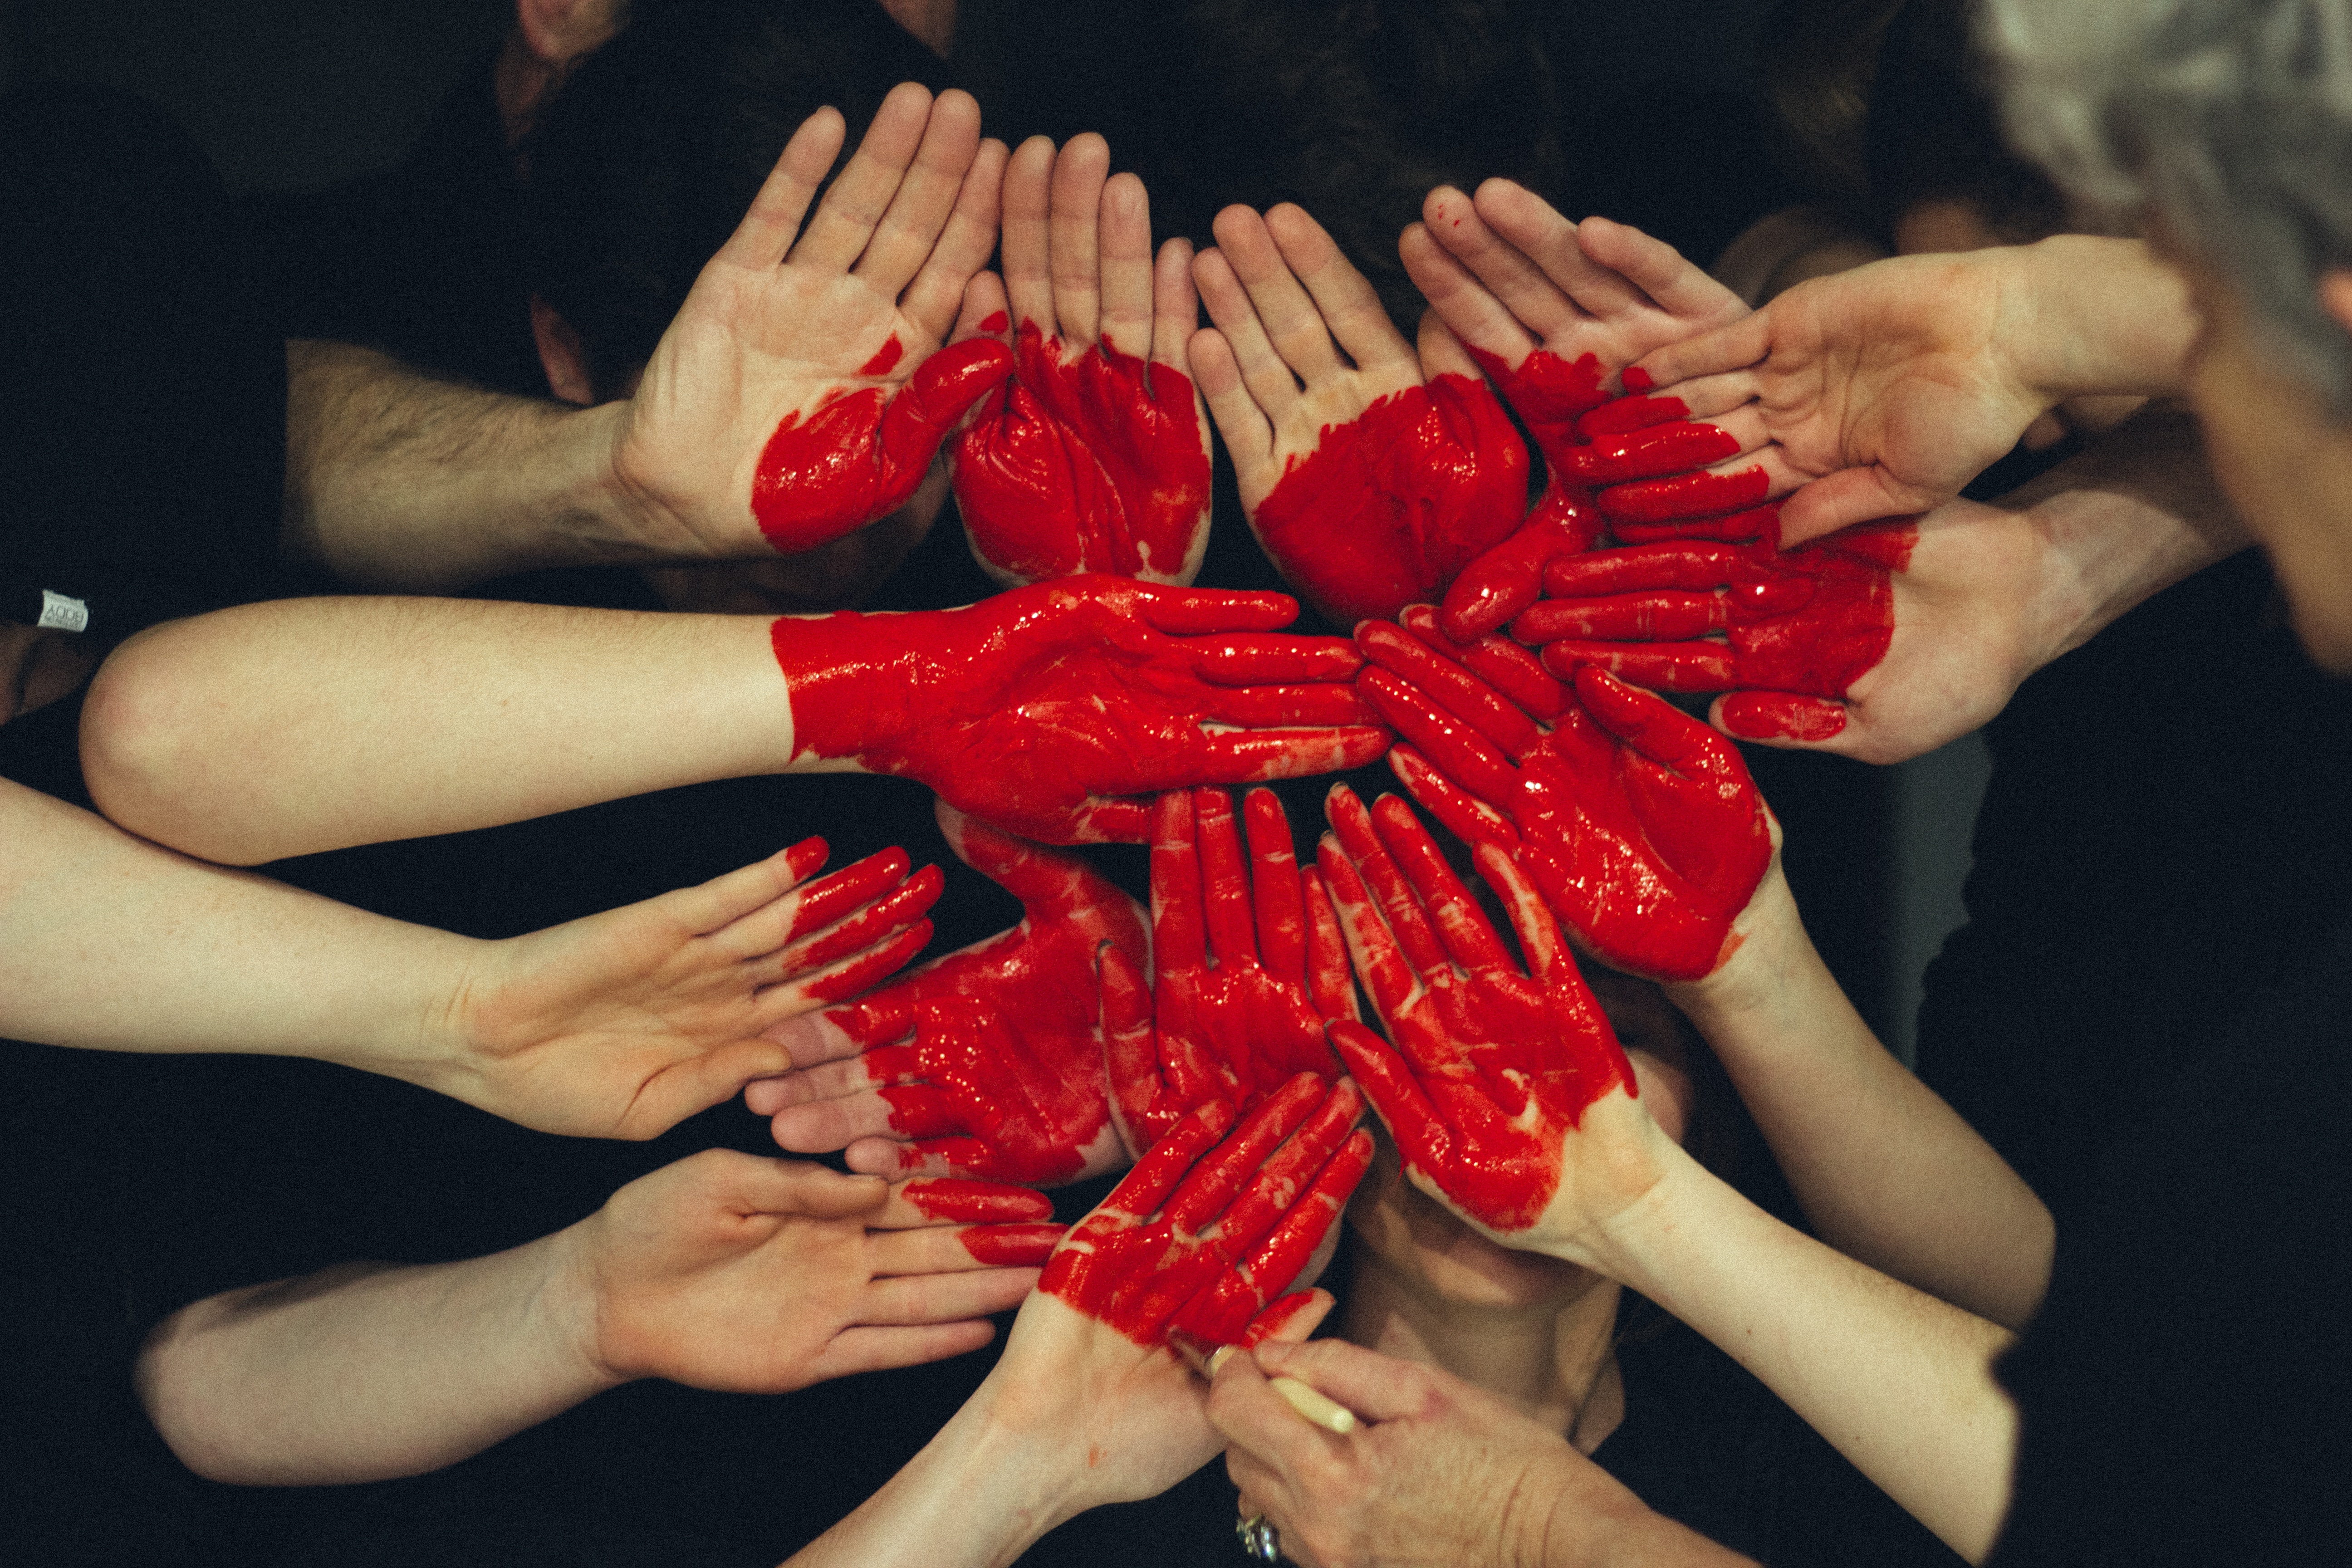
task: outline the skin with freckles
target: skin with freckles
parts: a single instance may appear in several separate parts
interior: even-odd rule
[[[1611,419],[1606,408],[1622,368],[1645,352],[1745,312],[1740,301],[1668,247],[1628,226],[1596,218],[1575,225],[1521,186],[1491,179],[1472,197],[1441,185],[1424,202],[1423,221],[1406,229],[1399,247],[1410,276],[1523,422],[1548,463],[1548,485],[1520,530],[1462,573],[1445,597],[1441,624],[1449,637],[1465,644],[1496,629],[1537,596],[1547,560],[1593,547],[1610,517],[1594,503],[1592,487],[1636,477],[1629,468],[1665,461],[1664,444],[1679,458],[1724,441],[1685,432],[1671,437],[1633,434],[1668,416],[1664,407],[1644,406]],[[1705,459],[1688,458],[1650,473],[1670,473]],[[1646,391],[1646,384],[1627,380],[1625,391]]]
[[[1754,543],[1664,542],[1555,561],[1546,572],[1547,597],[1513,621],[1512,637],[1542,648],[1547,667],[1566,677],[1588,662],[1637,685],[1665,691],[1735,691],[1745,695],[1727,707],[1726,722],[1737,734],[1765,733],[1812,740],[1831,738],[1844,727],[1843,709],[1836,700],[1885,658],[1895,630],[1893,575],[1906,569],[1919,531],[1907,521],[1851,529],[1786,553],[1773,543],[1774,528]]]
[[[1465,840],[1505,850],[1525,870],[1579,942],[1613,966],[1652,979],[1690,981],[1715,971],[1737,944],[1731,929],[1772,860],[1774,827],[1734,746],[1704,724],[1587,665],[1567,685],[1554,680],[1533,709],[1404,627],[1368,623],[1358,638],[1373,665],[1360,684],[1408,742],[1391,752],[1391,765],[1414,798]],[[1520,668],[1515,680],[1532,688],[1543,673]],[[1546,707],[1558,712],[1548,723],[1537,716]],[[1490,665],[1510,658],[1494,647]]]
[[[1254,790],[1245,800],[1246,851],[1226,792],[1206,789],[1165,794],[1154,808],[1151,880],[1155,976],[1147,988],[1141,968],[1129,955],[1106,952],[1102,963],[1103,1020],[1114,1106],[1126,1143],[1138,1152],[1151,1146],[1198,1104],[1220,1099],[1245,1112],[1301,1072],[1335,1081],[1340,1070],[1323,1037],[1326,1020],[1359,1016],[1343,943],[1319,879],[1298,872],[1290,826],[1275,795]]]
[[[1109,148],[1093,133],[1073,139],[1060,153],[1043,136],[1025,142],[1007,165],[1003,199],[1003,282],[982,273],[968,295],[963,313],[982,333],[1002,334],[1015,318],[1014,374],[990,395],[948,449],[959,507],[977,560],[1000,582],[1013,585],[1089,571],[1171,584],[1191,583],[1205,550],[1210,515],[1210,451],[1205,410],[1184,367],[1185,342],[1199,321],[1189,243],[1171,239],[1152,262],[1148,198],[1134,174],[1108,177]]]
[[[1592,1102],[1608,1093],[1638,1094],[1633,1070],[1542,900],[1510,858],[1490,843],[1476,847],[1477,867],[1505,902],[1533,974],[1522,972],[1422,824],[1401,800],[1386,795],[1370,811],[1343,785],[1333,790],[1327,807],[1333,830],[1318,852],[1357,967],[1395,1047],[1357,1024],[1335,1023],[1331,1041],[1392,1132],[1408,1174],[1491,1235],[1522,1232],[1545,1212],[1559,1184],[1563,1142],[1577,1131]]]
[[[1425,318],[1417,352],[1386,318],[1374,290],[1307,213],[1286,203],[1261,215],[1244,206],[1227,207],[1214,221],[1219,247],[1200,256],[1193,269],[1214,327],[1193,337],[1190,362],[1234,458],[1244,509],[1269,557],[1307,599],[1339,625],[1387,615],[1441,593],[1466,563],[1515,531],[1526,506],[1527,452],[1459,342],[1433,318]]]
[[[1267,1327],[1259,1315],[1298,1279],[1337,1220],[1371,1159],[1371,1137],[1355,1128],[1362,1102],[1352,1086],[1301,1073],[1239,1121],[1227,1103],[1215,1100],[1190,1110],[1139,1163],[1108,1199],[1073,1231],[1050,1261],[1037,1289],[1142,1345],[1164,1345],[1172,1330],[1211,1345],[1253,1342]]]
[[[782,1034],[798,1070],[749,1086],[745,1103],[772,1121],[779,1146],[803,1153],[845,1151],[852,1169],[886,1175],[915,1171],[1051,1185],[1112,1170],[1130,1157],[1111,1128],[1095,979],[1097,954],[1115,954],[1139,971],[1151,953],[1143,912],[1126,894],[1078,860],[985,828],[941,805],[941,829],[961,858],[1022,899],[1023,921],[995,937],[933,962],[872,996],[797,1022]]]
[[[1175,786],[1255,782],[1356,767],[1381,753],[1388,735],[1349,683],[1362,661],[1344,639],[1269,636],[1297,615],[1285,596],[1165,588],[1090,574],[1019,589],[965,608],[917,614],[781,618],[772,627],[772,652],[791,685],[794,755],[920,780],[969,815],[1034,840],[1063,843],[1143,840],[1151,808],[1141,796]]]

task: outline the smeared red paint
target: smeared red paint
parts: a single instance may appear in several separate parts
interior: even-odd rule
[[[1235,1113],[1223,1101],[1210,1101],[1189,1111],[1054,1254],[1037,1288],[1142,1345],[1163,1345],[1172,1329],[1213,1345],[1250,1341],[1254,1320],[1291,1285],[1327,1234],[1370,1162],[1370,1134],[1351,1131],[1362,1106],[1354,1088],[1302,1075],[1266,1100],[1220,1143]]]
[[[992,312],[982,321],[979,331],[988,333],[1001,333],[1006,331],[1010,325],[1008,314],[1001,310]]]
[[[789,941],[832,924],[851,910],[866,903],[907,876],[911,862],[903,849],[895,847],[878,852],[835,872],[798,891],[794,910],[784,935]]]
[[[895,332],[868,362],[860,368],[859,374],[866,376],[884,376],[899,362],[905,349]]]
[[[751,506],[761,530],[780,553],[795,553],[829,542],[894,511],[914,494],[941,442],[970,407],[1012,374],[1013,355],[1003,343],[975,338],[926,356],[903,385],[891,389],[870,386],[828,393],[812,412],[787,414],[763,448],[753,477]],[[874,365],[895,363],[896,338],[861,374],[880,374]]]
[[[1031,1188],[1003,1183],[954,1178],[929,1178],[907,1181],[900,1188],[900,1195],[927,1218],[943,1222],[1008,1224],[1049,1220],[1053,1203]]]
[[[1726,955],[1731,922],[1746,906],[1770,859],[1769,830],[1762,805],[1735,746],[1706,726],[1588,666],[1576,671],[1557,721],[1543,724],[1431,644],[1397,626],[1366,626],[1358,640],[1374,665],[1359,683],[1409,742],[1391,752],[1391,766],[1412,795],[1458,836],[1509,852],[1579,942],[1613,966],[1654,978],[1688,980],[1711,973]]]
[[[1147,995],[1139,968],[1105,961],[1104,1020],[1113,1099],[1129,1147],[1149,1148],[1194,1107],[1216,1099],[1245,1112],[1302,1072],[1336,1081],[1341,1072],[1324,1038],[1326,1018],[1356,1016],[1344,946],[1326,902],[1301,879],[1287,820],[1272,792],[1253,792],[1246,803],[1248,850],[1246,861],[1229,795],[1219,790],[1167,792],[1154,807],[1151,857],[1155,980]]]
[[[1356,1024],[1335,1023],[1331,1041],[1393,1132],[1406,1169],[1434,1186],[1477,1224],[1498,1234],[1527,1230],[1538,1221],[1558,1189],[1564,1142],[1596,1100],[1612,1091],[1639,1094],[1631,1066],[1578,972],[1552,915],[1510,858],[1489,843],[1476,847],[1479,869],[1504,901],[1534,973],[1523,973],[1418,818],[1396,797],[1383,797],[1370,813],[1353,793],[1339,785],[1327,805],[1335,836],[1324,838],[1318,860],[1359,957],[1359,970],[1395,1046]]]
[[[805,994],[821,1002],[838,1002],[869,989],[908,963],[929,943],[933,928],[928,918],[882,942],[864,954],[842,963],[836,970],[804,984]]]
[[[926,867],[923,870],[830,927],[821,929],[800,946],[784,950],[789,960],[810,966],[825,964],[866,948],[897,928],[910,924],[935,905],[945,881],[937,867]]]
[[[1569,470],[1579,479],[1596,486],[1682,473],[1738,454],[1740,443],[1727,433],[1710,425],[1676,421],[1601,437],[1571,454]]]
[[[1646,523],[1620,520],[1610,524],[1610,533],[1618,544],[1629,545],[1675,541],[1711,540],[1738,542],[1778,537],[1778,507],[1769,504],[1742,511]]]
[[[1777,692],[1735,692],[1725,699],[1718,713],[1723,729],[1740,738],[1763,741],[1783,739],[1807,742],[1821,742],[1835,738],[1847,725],[1844,709],[1836,703]]]
[[[1016,338],[1014,377],[996,390],[949,448],[958,505],[976,553],[1001,574],[1028,583],[1090,571],[1171,582],[1189,576],[1205,542],[1212,483],[1206,423],[1190,378],[1173,366],[1150,362],[1101,343],[1066,357],[1065,345],[1024,321]]]
[[[1758,466],[1726,474],[1698,472],[1619,485],[1596,492],[1596,501],[1611,523],[1659,523],[1743,510],[1764,501],[1769,490],[1769,480],[1763,467]]]
[[[1111,1128],[1096,974],[1098,951],[1107,949],[1140,966],[1150,953],[1141,909],[1084,862],[953,816],[945,824],[960,857],[1021,899],[1024,919],[1009,931],[925,965],[886,991],[826,1015],[828,1020],[867,1048],[859,1060],[890,1111],[891,1130],[912,1141],[900,1157],[906,1170],[947,1170],[985,1179],[1053,1184],[1116,1167],[1124,1157]]]
[[[1423,388],[1408,388],[1378,400],[1350,423],[1324,426],[1313,451],[1287,461],[1283,475],[1252,515],[1253,526],[1270,557],[1290,583],[1326,616],[1344,626],[1362,618],[1393,616],[1402,605],[1440,596],[1468,563],[1513,534],[1526,504],[1527,454],[1493,392],[1473,377],[1442,374]]]
[[[1525,424],[1538,450],[1558,471],[1586,439],[1576,428],[1580,419],[1609,400],[1611,395],[1602,389],[1607,375],[1596,355],[1587,353],[1572,362],[1542,348],[1531,352],[1516,369],[1493,353],[1471,346],[1472,358]]]
[[[1349,681],[1362,661],[1346,639],[1264,636],[1293,619],[1297,605],[1285,596],[1165,588],[1105,576],[1079,576],[1015,590],[963,609],[913,614],[778,618],[771,630],[773,653],[789,683],[796,756],[852,761],[866,771],[918,778],[962,811],[1025,837],[1049,842],[1142,841],[1149,826],[1150,793],[1202,782],[1244,783],[1346,769],[1379,757],[1389,738]]]
[[[1918,531],[1908,521],[1846,530],[1786,553],[1777,550],[1777,515],[1766,508],[1766,536],[1750,544],[1663,543],[1592,553],[1556,563],[1547,573],[1548,598],[1518,617],[1511,631],[1522,642],[1543,645],[1546,666],[1563,676],[1587,662],[1653,689],[1682,691],[1767,690],[1839,700],[1886,655],[1894,632],[1893,575],[1906,568]],[[1833,721],[1818,708],[1741,705],[1753,724],[1802,722],[1813,730]],[[1779,727],[1767,732],[1786,738],[1827,739]]]
[[[1576,423],[1577,433],[1591,442],[1600,442],[1608,437],[1688,419],[1688,406],[1680,397],[1636,395],[1630,394],[1617,397],[1580,416]],[[1628,369],[1628,379],[1640,373]]]
[[[985,1267],[1043,1267],[1068,1229],[1054,1224],[1010,1226],[975,1226],[963,1231],[959,1238],[975,1261]]]

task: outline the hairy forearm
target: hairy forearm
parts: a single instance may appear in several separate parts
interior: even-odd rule
[[[593,1332],[589,1306],[566,1268],[566,1232],[506,1252],[454,1264],[408,1268],[360,1264],[209,1298],[176,1313],[152,1334],[138,1363],[138,1388],[152,1420],[183,1462],[210,1479],[245,1485],[339,1485],[421,1474],[462,1459],[615,1384],[582,1350]]]
[[[701,558],[696,548],[675,557],[652,544],[612,483],[612,455],[625,405],[583,409],[437,381],[369,349],[299,339],[288,344],[289,405],[283,546],[287,553],[362,587],[408,592],[451,591],[517,571],[561,565]]]
[[[156,627],[123,645],[100,670],[84,709],[84,772],[100,809],[132,831],[210,860],[246,865],[336,847],[499,825],[660,788],[782,769],[793,755],[792,711],[764,617],[656,615],[475,601],[320,597],[246,606]]]
[[[1885,1049],[1843,994],[1803,929],[1783,879],[1775,874],[1759,891],[1757,926],[1725,968],[1705,980],[1668,990],[1714,1048],[1765,1137],[1815,1234],[1830,1246],[1906,1284],[2010,1329],[2021,1329],[2039,1305],[2048,1283],[2055,1231],[2050,1214],[2026,1184],[1964,1120]]]
[[[1960,1553],[1977,1562],[1988,1552],[2007,1509],[2017,1429],[2016,1409],[1992,1377],[1991,1361],[2011,1340],[2005,1330],[1897,1282],[1774,1220],[1677,1150],[1670,1153],[1665,1175],[1639,1199],[1600,1223],[1580,1242],[1579,1258],[1658,1303],[1746,1366],[1889,1495]]]
[[[426,1082],[456,1055],[449,1007],[479,942],[368,913],[255,876],[194,861],[123,832],[96,816],[0,780],[0,837],[10,847],[0,862],[0,1035],[61,1046],[131,1051],[243,1052],[310,1056]]]

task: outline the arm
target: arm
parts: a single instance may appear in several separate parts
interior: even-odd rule
[[[359,585],[413,591],[448,590],[524,568],[591,563],[744,559],[813,549],[889,513],[915,491],[944,435],[1011,367],[1003,345],[977,342],[936,353],[993,240],[1003,148],[978,138],[978,107],[963,93],[930,94],[911,82],[894,89],[824,200],[814,201],[844,141],[841,116],[824,109],[799,127],[738,230],[701,273],[628,400],[582,411],[438,383],[362,349],[304,341],[289,344],[285,548]]]
[[[1009,1308],[1029,1290],[1057,1235],[1044,1200],[1012,1188],[950,1196],[945,1208],[1031,1222],[967,1227],[936,1224],[920,1183],[898,1194],[875,1179],[714,1149],[638,1179],[581,1224],[508,1252],[457,1263],[406,1268],[358,1264],[207,1299],[176,1313],[152,1334],[136,1369],[142,1401],[182,1461],[208,1479],[248,1485],[340,1484],[420,1474],[456,1462],[611,1387],[650,1375],[725,1391],[778,1393],[856,1372],[938,1360],[988,1342],[986,1314]]]
[[[960,511],[977,560],[997,580],[1010,586],[1079,572],[1104,572],[1158,583],[1188,584],[1197,575],[1207,545],[1212,496],[1207,416],[1185,368],[1186,343],[1199,321],[1189,241],[1171,238],[1153,260],[1148,196],[1135,174],[1108,177],[1109,148],[1090,132],[1055,151],[1044,136],[1026,141],[1007,165],[1003,200],[1004,279],[982,272],[966,296],[964,322],[1010,342],[1015,376],[989,397],[948,449]]]
[[[1023,589],[959,611],[803,618],[638,614],[473,601],[325,598],[272,602],[165,625],[127,642],[101,670],[83,713],[84,770],[101,809],[133,831],[206,858],[247,864],[338,847],[497,825],[672,785],[771,772],[855,769],[918,778],[973,816],[1031,837],[1063,842],[1144,837],[1148,792],[1200,782],[1244,783],[1358,764],[1378,754],[1385,737],[1346,686],[1360,660],[1342,641],[1265,636],[1297,614],[1286,598],[1156,587],[1087,576]]]
[[[908,879],[905,856],[892,851],[811,883],[825,847],[814,838],[717,880],[517,939],[484,942],[376,916],[257,877],[187,859],[49,797],[0,780],[0,825],[12,849],[0,874],[0,1034],[49,1044],[114,1050],[278,1054],[318,1058],[416,1083],[545,1131],[646,1138],[735,1093],[747,1079],[789,1066],[789,1053],[761,1032],[891,973],[928,940],[937,872]]]

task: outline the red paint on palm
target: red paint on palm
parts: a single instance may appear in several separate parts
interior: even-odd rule
[[[905,504],[921,482],[941,442],[970,408],[1012,374],[1013,357],[1005,346],[990,339],[975,339],[929,354],[896,386],[865,386],[828,392],[812,411],[786,415],[763,447],[752,479],[751,507],[762,533],[781,554],[812,550],[873,522]],[[887,345],[860,374],[877,376],[896,367],[897,357]]]
[[[1249,1342],[1255,1320],[1289,1289],[1319,1247],[1370,1161],[1370,1135],[1353,1129],[1362,1103],[1352,1086],[1302,1075],[1264,1100],[1229,1136],[1235,1112],[1221,1100],[1202,1103],[1182,1116],[1100,1206],[1071,1231],[1048,1264],[1038,1289],[1144,1345],[1163,1345],[1173,1330],[1209,1343]]]
[[[1893,575],[1905,569],[1917,533],[1915,522],[1902,521],[1848,530],[1789,552],[1776,549],[1777,519],[1765,538],[1747,545],[1689,542],[1656,544],[1598,552],[1555,563],[1547,575],[1548,598],[1519,616],[1511,632],[1523,642],[1543,646],[1547,667],[1563,675],[1588,662],[1653,689],[1685,691],[1759,690],[1839,700],[1885,656],[1894,630]],[[1780,718],[1817,727],[1825,721],[1817,710],[1779,709]]]
[[[910,614],[779,618],[771,631],[773,652],[789,683],[796,755],[850,762],[866,771],[919,778],[964,812],[1028,837],[1054,843],[1143,840],[1152,793],[1192,784],[1248,783],[1360,766],[1383,752],[1389,737],[1349,683],[1361,659],[1346,639],[1266,636],[1296,616],[1296,604],[1282,595],[1166,588],[1106,576],[1080,576],[1014,590],[963,609]]]
[[[999,575],[1028,582],[1092,571],[1171,583],[1190,578],[1205,542],[1212,483],[1206,424],[1189,377],[1172,366],[1147,361],[1099,342],[1066,359],[1066,346],[1024,321],[1016,338],[1014,377],[997,388],[948,450],[959,507],[976,554]]]
[[[1593,1101],[1612,1091],[1639,1094],[1631,1066],[1580,976],[1553,917],[1512,859],[1490,844],[1476,847],[1478,868],[1504,901],[1531,972],[1523,972],[1418,819],[1399,799],[1384,796],[1370,812],[1344,785],[1332,791],[1328,812],[1335,833],[1325,837],[1318,854],[1366,986],[1395,1047],[1357,1024],[1334,1023],[1331,1042],[1393,1132],[1407,1170],[1490,1231],[1508,1234],[1532,1226],[1558,1189],[1565,1144]]]
[[[1493,392],[1472,377],[1442,374],[1423,387],[1404,389],[1376,401],[1352,422],[1323,427],[1314,450],[1293,458],[1250,518],[1261,542],[1285,577],[1326,616],[1343,626],[1365,617],[1392,616],[1405,605],[1440,596],[1468,563],[1514,533],[1526,505],[1527,453]]]
[[[1732,922],[1747,904],[1770,861],[1769,820],[1735,746],[1705,725],[1590,667],[1577,670],[1558,721],[1543,723],[1441,650],[1399,627],[1367,626],[1358,638],[1374,666],[1359,682],[1407,742],[1391,752],[1391,765],[1412,796],[1459,836],[1509,852],[1581,944],[1615,967],[1658,979],[1687,980],[1711,973],[1728,953]]]
[[[1323,1037],[1326,1017],[1356,1016],[1342,942],[1320,888],[1300,878],[1288,822],[1272,792],[1254,791],[1245,802],[1248,849],[1245,858],[1230,797],[1219,790],[1164,794],[1154,809],[1151,859],[1154,978],[1147,1005],[1138,972],[1105,961],[1104,1023],[1114,1102],[1129,1148],[1148,1149],[1194,1107],[1214,1099],[1245,1112],[1301,1072],[1336,1080],[1340,1071]]]
[[[1135,901],[1082,861],[999,833],[943,809],[940,823],[960,857],[1021,900],[1024,917],[1007,931],[928,963],[881,993],[828,1013],[827,1020],[867,1047],[861,1060],[891,1110],[891,1130],[913,1140],[901,1155],[902,1169],[945,1168],[990,1179],[1051,1184],[1115,1166],[1120,1157],[1111,1130],[1095,980],[1098,951],[1106,948],[1141,966],[1150,954],[1143,912]]]

